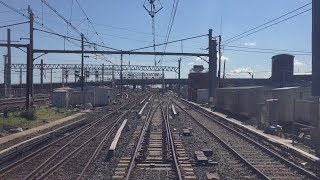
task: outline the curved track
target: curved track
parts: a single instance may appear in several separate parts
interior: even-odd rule
[[[74,179],[79,178],[85,173],[86,169],[90,164],[100,149],[103,142],[110,136],[117,126],[123,119],[123,118],[136,104],[135,102],[131,102],[114,111],[95,120],[89,124],[47,145],[10,165],[0,170],[0,179],[41,179],[45,178],[54,179],[59,176],[64,179]],[[89,153],[92,156],[88,156]]]

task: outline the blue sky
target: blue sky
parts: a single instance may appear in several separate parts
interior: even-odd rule
[[[222,34],[222,40],[227,39],[308,3],[311,0],[258,0],[202,0],[200,1],[180,1],[169,40],[172,40],[205,34],[207,34],[210,27],[214,30],[214,35]],[[144,0],[119,0],[115,1],[107,0],[78,0],[106,46],[127,50],[152,45],[151,19],[143,7]],[[227,45],[257,48],[285,49],[311,52],[311,10],[292,19],[229,44]],[[250,77],[246,72],[253,71],[256,78],[270,77],[271,67],[271,57],[277,53],[268,53],[239,52],[228,50],[233,48],[224,46],[223,59],[227,59],[226,68],[228,77]],[[66,34],[70,29],[65,22],[39,0],[4,0],[2,1],[26,14],[28,4],[34,11],[37,21],[61,34]],[[102,45],[100,38],[95,34],[91,25],[86,19],[75,0],[48,0],[51,6],[67,19],[92,41]],[[42,49],[78,49],[80,48],[55,36],[35,31],[35,48]],[[163,8],[156,16],[156,43],[164,42],[173,2],[161,0]],[[1,5],[0,6],[0,26],[13,23],[26,21],[26,18]],[[45,63],[69,63],[73,64],[80,63],[80,55],[59,55],[55,54],[43,56]],[[202,49],[207,48],[207,37],[183,42],[183,52],[206,52]],[[303,73],[311,71],[311,55],[296,55],[295,72]],[[205,62],[193,57],[182,57],[182,78],[186,77],[191,67],[195,64],[202,64],[207,67]],[[153,65],[153,56],[132,56],[124,56],[126,65],[130,59],[131,64]],[[28,37],[28,24],[12,27],[12,40],[18,40],[24,37]],[[14,48],[12,58],[13,63],[25,63],[25,54]],[[162,65],[177,66],[178,56],[172,57],[163,57]],[[92,56],[86,59],[87,64],[108,64],[105,60],[97,60]],[[181,43],[168,45],[167,51],[181,52]],[[120,56],[113,55],[106,57],[115,63],[119,63]],[[6,29],[2,28],[0,40],[6,40]],[[67,35],[80,39],[79,34],[73,31]],[[61,77],[61,72],[56,72],[54,80],[58,81]],[[14,82],[18,81],[18,74],[13,71]],[[167,73],[166,77],[177,77],[175,73]],[[0,48],[1,55],[6,54],[6,49]],[[35,82],[39,79],[37,70],[35,76]],[[0,82],[3,82],[3,75],[1,71]],[[163,47],[157,47],[157,51],[162,51]],[[1,60],[0,69],[3,70],[3,62]],[[28,43],[25,39],[18,43]],[[35,25],[36,28],[43,29],[41,26]],[[304,9],[309,9],[311,5]],[[35,63],[39,63],[38,59]]]

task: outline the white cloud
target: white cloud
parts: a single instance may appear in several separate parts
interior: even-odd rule
[[[207,56],[203,57],[203,55],[200,59],[200,57],[196,57],[195,60],[197,62],[202,62],[207,61],[208,63],[209,58]],[[225,61],[229,61],[229,58],[223,55],[221,57],[221,62],[223,63]],[[217,59],[219,59],[219,53],[217,53]]]
[[[200,62],[208,61],[209,58],[207,56],[203,57],[204,56],[200,57],[196,57],[195,60],[197,62],[201,61]]]
[[[249,73],[247,72],[253,73],[254,72],[252,68],[248,67],[241,67],[234,69],[229,72],[234,73]]]
[[[252,46],[250,47],[255,46],[256,46],[256,42],[245,42],[244,45],[247,46]]]
[[[221,57],[221,61],[224,62],[225,61],[229,61],[229,58],[225,56],[222,55]]]
[[[193,62],[189,62],[188,65],[194,65],[196,63]]]
[[[307,64],[304,63],[300,60],[295,58],[294,61],[294,66],[297,67],[305,66]]]

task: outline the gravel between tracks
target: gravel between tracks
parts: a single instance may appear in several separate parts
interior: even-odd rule
[[[171,124],[170,125],[173,132],[175,128],[180,134],[183,129],[189,128],[193,128],[192,136],[181,136],[183,143],[184,147],[187,151],[190,158],[194,158],[194,151],[198,151],[202,149],[213,149],[213,156],[210,158],[214,161],[218,163],[216,166],[194,166],[194,171],[198,179],[206,179],[206,173],[212,171],[218,173],[221,179],[256,179],[258,178],[254,175],[238,160],[211,135],[207,132],[178,107],[176,107],[180,113],[179,116],[171,120]]]

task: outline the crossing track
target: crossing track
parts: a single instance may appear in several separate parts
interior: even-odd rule
[[[25,98],[11,98],[7,99],[0,99],[0,112],[4,112],[4,110],[17,110],[25,108],[25,102],[26,104]],[[35,96],[34,103],[36,105],[46,105],[50,101],[50,97],[48,96],[37,96],[36,98]]]
[[[260,179],[320,179],[315,174],[304,169],[274,152],[267,147],[241,133],[226,125],[217,120],[215,117],[208,115],[208,112],[202,111],[184,101],[176,99],[172,101],[185,113],[193,120],[222,144],[229,152],[235,156],[245,165]]]
[[[110,135],[118,124],[122,122],[124,115],[125,117],[136,104],[134,100],[130,103],[126,104],[110,113],[92,121],[91,123],[67,135],[60,138],[10,165],[0,170],[0,179],[23,179],[52,178],[54,173],[59,174],[60,177],[64,179],[75,179],[84,174],[86,168],[92,161],[94,157],[101,146],[100,144],[104,142]],[[74,168],[70,172],[67,167]],[[69,166],[68,164],[73,164],[73,166]],[[83,166],[79,166],[82,162]]]
[[[174,138],[170,128],[168,102],[162,101],[160,102],[154,102],[151,107],[148,117],[142,129],[134,152],[130,160],[128,170],[126,173],[125,179],[180,179],[195,179],[191,166],[185,151],[181,146],[182,142]],[[181,174],[181,168],[185,167],[190,171],[185,174]]]

